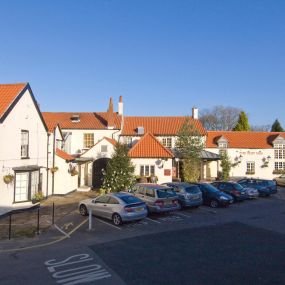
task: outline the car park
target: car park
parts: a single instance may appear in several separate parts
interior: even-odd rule
[[[285,174],[283,174],[280,176],[275,178],[274,180],[275,180],[277,185],[281,186],[285,186]]]
[[[248,187],[257,189],[259,193],[259,196],[270,196],[271,194],[275,194],[277,191],[277,186],[275,181],[271,180],[260,179],[252,178],[248,178],[246,179],[242,179],[237,182],[244,187]]]
[[[89,209],[92,210],[93,215],[108,219],[113,221],[114,225],[118,226],[124,222],[130,221],[141,220],[147,216],[147,208],[145,203],[138,198],[126,193],[113,193],[99,196],[94,199],[87,199],[79,202],[79,211],[81,215],[87,215]]]
[[[173,188],[162,185],[150,183],[138,183],[131,187],[132,188],[128,191],[146,203],[148,211],[151,213],[155,212],[157,213],[173,211],[179,209],[178,197],[176,193],[174,192]]]
[[[181,209],[185,207],[197,207],[203,204],[202,192],[201,191],[197,185],[184,182],[171,182],[162,184],[172,188],[176,193],[178,197],[178,201]]]
[[[217,188],[221,191],[232,196],[235,202],[236,201],[243,201],[247,199],[248,199],[248,197],[244,188],[239,184],[235,182],[229,182],[219,181],[215,181],[217,182],[213,182],[212,185]]]
[[[202,193],[203,201],[204,204],[209,206],[213,208],[216,208],[220,206],[225,206],[223,207],[229,206],[232,202],[233,204],[233,197],[219,190],[215,187],[212,185],[208,183],[196,183],[196,184],[200,189]]]

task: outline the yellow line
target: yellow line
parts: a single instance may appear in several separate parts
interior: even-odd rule
[[[54,241],[42,244],[31,246],[20,248],[4,250],[0,250],[0,253],[6,253],[18,251],[22,251],[30,249],[38,248],[48,246],[56,243],[66,239],[69,238],[66,236],[64,236]],[[85,223],[86,223],[88,219],[86,219],[71,231],[67,234],[71,235],[73,233]]]

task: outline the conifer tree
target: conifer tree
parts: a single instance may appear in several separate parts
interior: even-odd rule
[[[241,111],[239,115],[239,117],[238,121],[236,125],[233,129],[233,131],[250,131],[250,126],[248,120],[248,118],[245,112],[243,111]]]
[[[204,144],[202,138],[200,134],[196,129],[189,117],[186,117],[185,121],[180,130],[177,137],[176,145],[176,149],[179,157],[182,161],[182,176],[184,181],[189,182],[197,182],[199,178],[200,172],[201,151],[203,150]]]
[[[134,166],[132,165],[130,157],[128,155],[128,147],[123,144],[117,143],[115,147],[115,151],[107,165],[103,183],[102,188],[108,192],[118,192],[122,190],[128,189],[135,181],[134,174]]]
[[[221,168],[222,166],[221,178],[223,181],[227,181],[229,179],[231,167],[231,162],[228,155],[227,151],[226,151],[221,154]]]
[[[276,119],[273,124],[271,128],[271,132],[284,132],[284,130],[281,125],[279,121],[277,120],[279,119]]]

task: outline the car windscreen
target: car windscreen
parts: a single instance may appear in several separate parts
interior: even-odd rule
[[[172,188],[168,188],[164,189],[157,189],[157,197],[160,198],[167,198],[176,197],[176,194]]]
[[[204,184],[203,187],[210,192],[215,193],[216,191],[216,193],[220,192],[217,188],[210,184]]]
[[[122,196],[119,198],[127,204],[137,203],[142,202],[140,199],[134,196],[130,195],[125,195],[127,196]]]
[[[234,185],[233,183],[235,190],[239,190],[240,191],[244,189],[245,188],[241,187],[243,186],[237,183],[235,183]]]
[[[186,187],[184,188],[186,192],[192,194],[196,194],[200,193],[199,187],[197,186],[188,186],[190,187]]]

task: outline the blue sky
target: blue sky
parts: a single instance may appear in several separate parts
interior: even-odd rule
[[[184,115],[191,114],[192,105],[202,109],[219,105],[239,107],[248,113],[250,123],[254,125],[271,124],[277,117],[285,128],[285,1],[281,0],[204,0],[173,1],[163,0],[105,0],[9,1],[0,1],[0,83],[29,82],[43,111],[106,111],[110,95],[117,104],[119,95],[123,95],[125,115]]]

